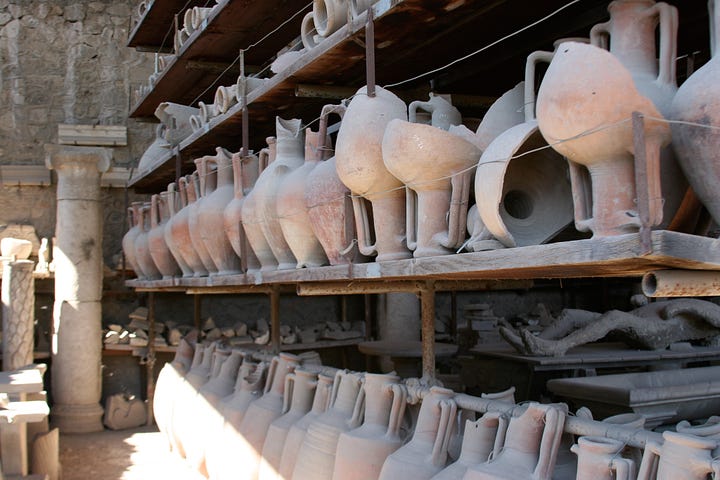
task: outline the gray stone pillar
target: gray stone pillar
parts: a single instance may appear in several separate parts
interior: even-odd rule
[[[58,146],[46,146],[47,153],[46,164],[48,168],[55,170],[58,178],[56,227],[54,255],[55,271],[55,300],[53,314],[52,347],[52,391],[54,403],[51,413],[52,420],[62,433],[84,433],[102,430],[103,410],[99,403],[101,394],[101,299],[103,275],[102,242],[102,212],[100,196],[100,175],[110,167],[111,151],[105,148]]]
[[[3,351],[3,370],[15,370],[33,363],[34,335],[34,308],[35,302],[33,272],[34,268],[34,262],[29,260],[3,261],[2,295],[3,335],[2,339]]]

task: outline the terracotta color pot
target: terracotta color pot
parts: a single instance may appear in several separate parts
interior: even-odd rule
[[[341,433],[357,427],[361,423],[364,400],[364,395],[361,386],[362,374],[345,371],[340,371],[336,374],[328,410],[317,417],[309,426],[305,437],[299,451],[292,476],[292,480],[332,480],[335,460],[335,453],[339,437]]]
[[[430,479],[444,468],[448,457],[448,448],[457,412],[457,408],[452,390],[439,387],[432,387],[429,393],[423,398],[414,433],[410,441],[388,457],[382,468],[379,479],[386,480],[413,479],[417,480]]]
[[[265,167],[260,165],[258,157],[252,154],[243,157],[240,153],[235,153],[232,158],[234,181],[234,196],[224,210],[224,231],[235,253],[241,260],[244,270],[259,268],[259,261],[252,250],[246,237],[242,222],[242,209],[245,197],[251,190],[260,172]]]
[[[181,245],[176,242],[176,238],[173,235],[173,225],[177,220],[177,214],[183,206],[181,202],[181,195],[175,190],[176,185],[174,182],[169,184],[166,192],[164,192],[168,211],[168,219],[165,223],[163,234],[167,246],[180,269],[184,278],[191,277],[194,275],[193,270],[183,257]]]
[[[375,97],[368,97],[366,87],[362,87],[355,95],[349,105],[338,133],[336,145],[336,167],[339,178],[353,193],[353,203],[360,253],[369,256],[377,254],[377,261],[402,259],[412,257],[406,245],[405,216],[405,196],[403,184],[387,170],[382,158],[382,141],[388,123],[394,119],[408,120],[404,102],[387,90],[377,87]],[[370,219],[374,226],[375,243],[371,245]],[[371,212],[367,211],[366,199],[371,205]]]
[[[145,275],[140,271],[135,254],[134,244],[138,234],[140,233],[139,216],[139,209],[142,202],[133,202],[131,207],[127,208],[127,215],[129,228],[127,232],[123,237],[122,242],[122,248],[126,259],[130,267],[138,277]]]
[[[377,479],[386,458],[400,447],[405,439],[400,434],[407,397],[407,392],[404,386],[400,384],[400,377],[392,374],[374,374],[366,373],[364,377],[365,414],[363,423],[360,427],[340,434],[337,445],[333,476],[334,480]]]
[[[196,200],[194,184],[191,176],[180,177],[178,184],[179,188],[180,207],[179,211],[175,214],[172,221],[169,226],[169,234],[172,238],[172,244],[176,245],[178,252],[182,257],[192,271],[195,277],[207,276],[208,272],[203,263],[198,253],[193,247],[189,227],[189,215],[192,207],[191,206]]]
[[[278,218],[285,240],[297,260],[297,268],[322,266],[328,264],[328,259],[312,228],[309,215],[309,210],[305,202],[305,196],[307,189],[307,178],[311,173],[327,156],[325,150],[320,149],[319,132],[314,132],[308,128],[305,133],[305,160],[303,165],[285,176],[279,187],[276,200],[276,206]],[[327,140],[323,144],[328,144]]]
[[[291,427],[306,415],[311,409],[317,382],[318,373],[297,369],[286,376],[286,382],[282,415],[271,423],[267,432],[262,451],[262,457],[259,474],[259,480],[270,480],[283,479],[279,474],[281,460],[286,439]]]
[[[171,439],[172,417],[172,413],[177,395],[178,386],[184,381],[183,378],[191,366],[193,355],[193,348],[185,339],[181,339],[180,343],[177,347],[173,361],[165,364],[158,375],[153,398],[153,415],[157,426],[160,431],[167,439],[171,449],[174,449],[174,443]]]
[[[258,190],[258,185],[263,188],[267,180],[259,180],[263,177],[261,172],[252,190],[246,196],[242,206],[241,219],[247,240],[254,254],[258,260],[259,264],[254,267],[248,265],[248,270],[253,271],[259,269],[264,271],[275,270],[277,267],[277,261],[267,240],[263,232],[262,226],[266,221],[262,209],[262,197]],[[264,165],[263,172],[272,165],[276,157],[276,141],[275,137],[267,137],[266,140],[268,147],[260,151],[259,159],[260,165]]]
[[[571,451],[578,455],[576,480],[629,480],[634,477],[634,461],[620,457],[624,445],[621,441],[602,437],[589,437],[585,436],[579,438],[577,444],[571,447]]]
[[[286,480],[291,479],[298,455],[309,426],[322,414],[327,410],[331,397],[333,386],[333,377],[322,374],[318,375],[318,382],[315,393],[311,410],[299,420],[291,426],[286,437],[280,462],[278,473],[281,478]]]
[[[165,240],[165,228],[169,219],[169,212],[167,202],[167,191],[162,196],[157,194],[152,195],[150,216],[151,220],[151,228],[148,234],[148,249],[155,264],[162,275],[162,279],[170,279],[180,274],[181,271]]]
[[[673,137],[673,146],[681,166],[693,189],[716,223],[720,222],[720,193],[718,189],[720,173],[716,155],[720,148],[720,136],[716,130],[678,123],[671,125]],[[711,28],[711,49],[713,53],[712,59],[698,70],[682,84],[673,101],[671,108],[670,119],[717,127],[720,123],[720,87],[717,81],[720,71],[720,4],[717,0],[709,1]]]
[[[683,434],[694,435],[700,437],[708,437],[714,439],[720,439],[720,417],[716,416],[710,416],[704,424],[698,425],[693,425],[689,422],[685,420],[679,422],[676,426],[676,431]]]
[[[663,432],[664,442],[661,446],[652,442],[647,442],[641,465],[637,475],[638,480],[650,480],[651,478],[659,480],[673,480],[677,479],[692,480],[706,480],[711,473],[716,479],[720,474],[720,460],[713,458],[712,451],[717,445],[717,441],[669,431]]]
[[[142,274],[141,279],[148,280],[153,280],[160,279],[162,275],[155,264],[150,253],[148,236],[150,228],[150,217],[151,205],[145,202],[139,209],[138,225],[140,226],[139,232],[135,239],[134,247],[134,251],[137,264]]]
[[[200,218],[202,214],[204,201],[207,197],[215,188],[217,177],[214,171],[212,173],[208,167],[208,157],[204,157],[195,161],[198,168],[191,176],[191,180],[196,196],[195,202],[189,203],[188,222],[189,235],[194,249],[200,258],[205,268],[210,275],[217,274],[218,270],[202,238],[202,231],[200,225]]]

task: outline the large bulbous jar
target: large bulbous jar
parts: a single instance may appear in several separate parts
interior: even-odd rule
[[[272,174],[264,174],[270,168],[274,169],[273,165],[276,157],[276,147],[277,143],[275,137],[266,137],[268,147],[260,151],[260,165],[265,167],[260,174],[252,190],[246,197],[242,205],[241,218],[243,229],[251,249],[258,260],[258,264],[254,268],[248,264],[248,271],[258,270],[267,271],[275,270],[278,264],[270,245],[265,236],[263,225],[267,222],[263,211],[264,199],[263,192],[268,188],[267,184],[271,182]]]
[[[248,242],[242,223],[242,208],[246,197],[254,186],[259,174],[259,160],[257,156],[252,154],[244,155],[235,152],[232,157],[234,194],[233,198],[227,205],[223,213],[224,231],[227,238],[236,254],[240,258],[243,269],[258,268],[258,261]]]
[[[208,196],[215,188],[217,180],[216,170],[210,168],[209,155],[195,160],[197,169],[191,177],[196,195],[196,201],[189,204],[188,223],[189,233],[192,245],[200,258],[206,270],[212,275],[217,274],[218,270],[203,240],[200,220],[203,210],[203,205]]]
[[[711,475],[716,479],[720,474],[720,460],[713,457],[712,452],[717,446],[717,442],[713,440],[669,431],[664,431],[663,435],[664,443],[660,445],[654,442],[647,442],[637,477],[640,480],[672,480],[676,479],[693,480],[705,480]]]
[[[122,242],[123,253],[129,265],[139,278],[145,275],[140,271],[135,254],[134,244],[138,234],[140,233],[139,216],[139,209],[142,202],[133,202],[131,206],[127,210],[129,230],[123,237]]]
[[[149,246],[148,235],[151,227],[150,222],[150,217],[151,207],[149,203],[145,203],[139,210],[139,218],[138,223],[140,230],[136,237],[134,247],[135,257],[139,268],[143,274],[142,279],[149,280],[155,280],[160,279],[162,275],[155,264],[150,253]]]
[[[203,263],[198,253],[193,246],[190,235],[189,218],[191,206],[196,200],[196,196],[194,184],[191,175],[179,178],[178,184],[180,204],[179,202],[179,211],[174,215],[173,220],[168,227],[169,231],[169,235],[173,240],[169,243],[176,245],[178,252],[185,261],[192,272],[192,276],[197,277],[207,276],[208,272]]]
[[[182,254],[182,250],[181,246],[173,235],[173,224],[178,220],[176,216],[183,206],[181,196],[176,190],[176,185],[174,182],[169,184],[166,192],[164,192],[167,206],[167,212],[168,216],[163,233],[166,244],[170,252],[180,268],[183,277],[192,277],[194,273]]]
[[[162,279],[170,279],[180,274],[180,269],[165,240],[165,228],[169,217],[169,213],[167,203],[167,191],[163,196],[156,194],[151,196],[151,228],[148,234],[148,248],[153,261],[162,275]]]

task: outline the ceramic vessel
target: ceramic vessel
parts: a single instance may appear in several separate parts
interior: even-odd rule
[[[585,436],[579,438],[577,444],[571,447],[571,451],[578,456],[576,480],[629,480],[634,478],[634,461],[619,456],[624,446],[622,442],[610,438],[600,437],[589,437]]]
[[[305,437],[298,453],[292,476],[292,480],[332,480],[335,460],[335,454],[339,437],[341,433],[358,427],[362,419],[362,414],[364,403],[364,396],[362,388],[363,374],[345,371],[340,371],[336,374],[328,410],[317,417],[308,427]]]
[[[637,232],[641,224],[636,203],[633,145],[632,112],[639,112],[645,115],[645,129],[648,179],[650,206],[649,225],[657,225],[662,219],[662,194],[660,186],[660,149],[670,141],[669,126],[653,119],[662,116],[650,99],[640,94],[629,71],[611,54],[597,47],[568,41],[560,45],[548,69],[538,94],[537,107],[538,124],[544,138],[557,151],[569,159],[576,228],[582,231],[592,231],[595,236],[606,236]],[[588,202],[587,183],[591,185],[592,201]],[[576,165],[585,166],[587,175],[583,176],[584,171]]]
[[[383,464],[388,456],[398,449],[403,443],[404,439],[400,432],[407,399],[407,391],[396,374],[375,374],[365,373],[364,380],[365,412],[363,424],[357,428],[340,434],[337,445],[333,476],[334,480],[378,479]]]
[[[178,182],[180,203],[178,212],[174,216],[168,227],[172,241],[168,244],[175,245],[180,255],[185,261],[195,277],[207,276],[208,272],[203,263],[197,251],[194,249],[190,235],[189,222],[189,216],[192,208],[191,206],[196,200],[194,184],[191,176],[180,177]]]
[[[162,368],[157,378],[153,400],[153,415],[157,426],[160,431],[166,438],[171,449],[173,449],[173,443],[171,439],[172,416],[177,390],[182,381],[184,376],[190,368],[194,352],[192,347],[185,339],[181,339],[172,362],[167,362]]]
[[[232,164],[232,153],[218,146],[214,157],[205,157],[207,162],[214,165],[217,177],[216,188],[204,198],[197,223],[200,230],[200,236],[217,270],[210,275],[231,275],[241,273],[240,257],[236,254],[227,236],[222,234],[224,230],[224,210],[234,197],[234,190]]]
[[[350,8],[353,18],[355,18],[368,9],[376,0],[350,0]]]
[[[349,189],[341,182],[337,173],[335,155],[320,163],[308,174],[305,192],[305,204],[308,209],[309,222],[331,265],[355,263],[361,263],[365,258],[360,256],[355,239],[354,219]],[[320,124],[320,131],[327,131],[327,118],[332,113],[337,113],[342,118],[346,109],[343,105],[325,105],[322,110]]]
[[[349,0],[313,0],[313,19],[315,28],[319,36],[323,37],[327,37],[336,31],[347,22],[347,16],[349,5]]]
[[[276,207],[278,218],[284,238],[297,261],[296,268],[313,267],[328,265],[327,257],[311,226],[308,208],[305,201],[305,196],[307,189],[307,178],[320,163],[328,157],[326,151],[320,147],[319,132],[314,132],[308,128],[305,132],[305,159],[304,164],[287,175],[280,184],[276,200]],[[322,145],[329,144],[327,140]]]
[[[155,264],[150,253],[149,246],[148,236],[150,228],[150,215],[151,207],[149,203],[145,203],[139,209],[138,225],[141,227],[135,240],[134,247],[135,258],[142,275],[141,279],[150,280],[160,279],[162,275]]]
[[[165,140],[172,146],[179,144],[179,143],[192,133],[192,129],[190,125],[190,116],[198,114],[198,109],[196,108],[170,102],[161,102],[153,113],[166,127],[163,133]]]
[[[228,111],[231,107],[237,103],[237,91],[238,85],[234,84],[229,86],[220,86],[216,91],[215,99],[213,104],[217,105],[218,112],[222,114]]]
[[[476,421],[467,420],[465,426],[460,454],[457,460],[432,477],[432,480],[445,480],[462,479],[469,467],[473,465],[484,463],[491,459],[491,455],[495,455],[499,453],[503,445],[508,422],[507,416],[494,412],[488,412]]]
[[[327,410],[331,397],[334,381],[333,377],[319,373],[312,406],[310,411],[289,428],[283,447],[278,473],[281,479],[291,479],[298,455],[309,426],[322,414]]]
[[[417,480],[430,479],[445,467],[448,456],[448,448],[457,412],[457,408],[452,390],[439,387],[432,387],[427,395],[423,398],[414,432],[410,441],[388,457],[381,470],[379,478],[385,480],[413,479]]]
[[[318,373],[312,372],[300,369],[296,369],[293,373],[287,374],[284,396],[282,415],[270,424],[262,449],[262,459],[259,474],[259,480],[270,480],[283,479],[279,474],[281,459],[286,439],[292,426],[306,415],[311,409],[317,382]]]
[[[167,127],[162,124],[157,126],[155,131],[156,137],[144,152],[139,161],[136,172],[133,173],[133,178],[140,176],[146,172],[152,170],[161,159],[166,157],[172,146],[165,138],[165,134]]]
[[[263,271],[275,270],[278,264],[269,243],[264,235],[262,225],[266,222],[262,208],[264,199],[260,191],[267,189],[268,178],[263,177],[263,173],[273,164],[276,157],[276,137],[266,137],[268,147],[260,151],[260,165],[267,165],[258,178],[251,192],[246,196],[242,206],[241,219],[244,231],[251,248],[259,263],[258,268],[247,267],[251,271],[259,269]]]
[[[305,49],[309,51],[314,48],[319,44],[321,37],[317,33],[314,22],[313,12],[308,12],[303,18],[301,25],[301,40]]]
[[[413,102],[409,118],[416,119],[415,111],[421,107],[432,111],[432,126],[395,119],[387,125],[382,144],[383,159],[387,170],[406,185],[406,217],[407,245],[416,258],[454,253],[464,243],[467,215],[467,207],[473,173],[472,166],[476,164],[482,152],[474,143],[474,135],[465,128],[452,125],[451,121],[460,121],[459,112],[441,97],[431,97],[429,105]]]
[[[716,130],[680,123],[672,123],[671,127],[673,138],[673,146],[681,166],[693,189],[716,223],[720,221],[720,194],[718,190],[720,171],[716,157],[716,152],[720,151],[720,136]],[[695,72],[682,84],[675,97],[671,106],[670,119],[717,127],[720,123],[720,87],[717,81],[720,71],[720,5],[717,0],[713,0],[708,3],[709,7],[712,59]]]
[[[243,270],[259,268],[259,263],[247,240],[242,223],[242,209],[245,197],[251,190],[261,170],[264,169],[264,165],[260,165],[258,157],[251,153],[244,156],[240,153],[235,153],[232,157],[234,193],[233,199],[227,205],[223,214],[225,234],[235,253],[240,259]]]
[[[231,476],[236,479],[256,479],[259,472],[262,451],[268,429],[272,422],[283,414],[284,393],[287,375],[293,372],[300,364],[301,360],[298,356],[286,353],[281,353],[272,360],[264,393],[261,397],[251,403],[247,410],[238,432],[242,435],[242,443],[234,446],[236,459],[243,467]]]
[[[217,178],[216,172],[209,169],[208,156],[195,160],[198,169],[191,175],[191,180],[196,196],[195,202],[189,203],[188,220],[188,227],[191,243],[193,248],[200,258],[205,268],[210,275],[217,274],[218,270],[202,238],[202,231],[200,225],[200,219],[203,213],[203,206],[208,195],[214,190]]]
[[[548,147],[539,131],[535,115],[535,70],[538,63],[551,61],[555,53],[538,51],[528,56],[526,63],[524,87],[524,103],[525,121],[508,129],[496,137],[485,149],[479,161],[475,178],[475,197],[482,223],[494,237],[506,247],[534,245],[546,242],[572,222],[573,218],[571,186],[568,177],[568,166],[564,158]],[[561,40],[555,43],[555,49],[564,42]]]
[[[376,260],[381,261],[409,258],[413,254],[407,249],[405,223],[405,196],[403,184],[387,170],[382,157],[382,143],[387,125],[393,119],[408,120],[404,102],[387,90],[377,87],[375,97],[367,96],[367,87],[361,87],[353,98],[348,107],[339,130],[336,145],[336,168],[340,180],[351,190],[360,252],[367,256],[377,255]],[[375,243],[371,245],[370,219],[373,223]],[[370,203],[370,213],[366,201]]]
[[[464,480],[498,480],[502,479],[513,480],[525,478],[530,478],[540,480],[548,480],[552,478],[555,461],[562,436],[565,417],[565,412],[552,405],[545,405],[531,402],[523,414],[510,420],[502,450],[489,462],[472,466],[467,470]]]
[[[180,193],[176,191],[176,185],[174,182],[169,184],[166,192],[164,192],[166,200],[168,212],[168,218],[165,224],[163,235],[167,246],[171,254],[177,263],[181,271],[183,278],[192,277],[194,273],[192,267],[186,262],[185,258],[182,254],[182,246],[176,242],[176,237],[173,236],[173,226],[177,220],[177,214],[184,205]]]
[[[647,480],[651,479],[664,480],[682,479],[687,480],[706,480],[711,473],[716,479],[720,474],[720,460],[713,458],[712,451],[718,445],[715,440],[702,438],[669,431],[664,431],[663,436],[664,442],[662,446],[653,442],[647,442],[643,458],[638,473],[637,480]]]
[[[162,275],[162,279],[170,279],[181,273],[177,262],[171,252],[165,240],[165,228],[169,219],[169,213],[167,195],[166,191],[161,195],[156,194],[151,196],[151,208],[150,215],[151,227],[148,233],[148,249],[155,264]]]
[[[694,435],[700,437],[707,437],[715,439],[720,439],[720,417],[716,416],[710,416],[705,423],[698,425],[693,425],[689,422],[685,420],[679,422],[676,426],[676,431],[683,434]]]
[[[219,112],[215,104],[207,104],[202,101],[198,102],[199,110],[199,116],[201,124],[205,125],[209,123],[211,119],[217,116]]]
[[[139,216],[139,209],[142,202],[133,202],[127,210],[127,216],[129,229],[123,237],[122,242],[122,249],[126,259],[130,267],[139,278],[144,274],[140,271],[135,254],[134,244],[138,234],[140,233]]]

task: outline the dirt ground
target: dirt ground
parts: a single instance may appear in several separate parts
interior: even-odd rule
[[[107,430],[103,432],[79,435],[60,435],[60,456],[63,480],[162,480],[166,479],[181,480],[206,480],[202,476],[193,471],[180,457],[170,452],[164,437],[155,427],[144,427],[136,429],[115,431]]]

